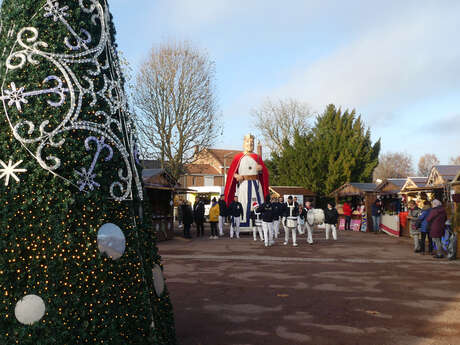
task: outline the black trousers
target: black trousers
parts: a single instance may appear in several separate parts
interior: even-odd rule
[[[217,226],[217,222],[210,222],[211,232],[211,236],[217,236],[218,234]]]
[[[184,236],[185,238],[189,238],[191,237],[190,232],[191,224],[185,224],[184,222],[184,226],[183,230],[184,232]]]
[[[350,223],[351,225],[351,216],[345,216],[345,230],[351,230]]]
[[[197,236],[197,237],[205,235],[204,234],[204,223],[200,221],[201,222],[196,222]]]
[[[429,244],[429,252],[431,253],[433,249],[432,239],[429,233],[427,232],[421,232],[421,239],[420,244],[421,252],[425,252],[425,246],[426,238],[428,238]]]

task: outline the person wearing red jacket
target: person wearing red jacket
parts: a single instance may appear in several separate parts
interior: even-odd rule
[[[351,226],[350,228],[351,223],[352,209],[348,201],[345,201],[343,205],[343,213],[345,217],[345,230],[351,230]]]

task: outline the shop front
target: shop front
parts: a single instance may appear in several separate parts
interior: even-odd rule
[[[371,207],[376,199],[376,194],[375,192],[376,184],[372,183],[346,183],[330,194],[330,197],[333,197],[337,206],[337,210],[339,214],[339,230],[345,230],[345,217],[343,209],[344,203],[347,202],[351,206],[352,212],[350,228],[354,231],[358,231],[369,232],[373,230],[372,226]]]
[[[407,212],[405,212],[404,203],[401,194],[399,194],[407,179],[391,178],[390,179],[386,179],[378,185],[376,189],[377,197],[381,200],[383,212],[381,218],[381,222],[380,229],[389,235],[397,237],[401,236],[402,231],[407,219]]]

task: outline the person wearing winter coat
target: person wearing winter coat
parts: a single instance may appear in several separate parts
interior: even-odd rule
[[[243,212],[243,208],[242,204],[238,201],[238,198],[235,194],[234,199],[234,201],[230,204],[228,209],[228,213],[231,218],[230,234],[230,238],[233,238],[234,234],[235,232],[236,234],[236,238],[239,238],[241,217],[242,218],[244,214]]]
[[[345,230],[351,230],[351,226],[350,228],[351,223],[352,209],[350,204],[346,201],[345,201],[343,205],[343,213],[345,217]]]
[[[274,244],[273,235],[273,218],[274,220],[273,207],[269,195],[266,196],[265,202],[261,206],[257,207],[256,212],[261,213],[262,217],[262,225],[265,247],[271,246]]]
[[[202,201],[200,197],[196,203],[195,202],[194,209],[194,218],[196,226],[197,233],[197,237],[202,236],[204,236],[204,229],[205,213],[205,209],[203,201]]]
[[[191,238],[190,229],[193,222],[194,221],[193,216],[193,211],[188,201],[184,201],[182,205],[181,204],[182,213],[182,217],[184,228],[183,227],[184,237],[187,238]]]
[[[432,239],[429,232],[429,228],[427,219],[429,214],[431,210],[431,204],[428,200],[424,200],[423,207],[421,212],[417,220],[419,230],[420,230],[421,237],[420,246],[420,251],[422,255],[424,255],[425,251],[426,238],[428,238],[429,247],[428,248],[429,253],[431,254],[433,249],[432,243]]]
[[[430,231],[430,235],[436,247],[436,253],[435,258],[443,258],[444,256],[442,253],[441,237],[444,235],[445,223],[447,219],[447,215],[445,210],[442,204],[439,200],[436,199],[431,202],[433,207],[430,212],[427,218],[427,221],[429,225]]]
[[[209,219],[211,230],[211,234],[210,239],[218,239],[218,235],[217,224],[219,220],[219,205],[215,197],[214,199],[213,197],[211,207],[209,211]]]
[[[225,195],[223,194],[221,194],[218,202],[219,206],[219,236],[223,236],[224,234],[223,228],[224,226],[225,219],[227,215],[227,205],[225,201]]]
[[[329,202],[325,211],[324,210],[325,218],[325,232],[326,240],[330,239],[329,238],[329,234],[332,230],[332,236],[334,240],[337,240],[337,226],[339,215],[334,203],[333,202]]]
[[[279,234],[280,222],[284,213],[284,205],[283,200],[284,199],[280,198],[278,200],[276,199],[272,202],[274,219],[273,222],[274,234],[274,238],[278,238]]]
[[[409,201],[408,217],[410,233],[410,234],[413,239],[414,243],[414,251],[415,253],[419,253],[421,251],[420,246],[420,240],[419,238],[420,234],[419,230],[416,225],[416,222],[421,212],[420,208],[418,208],[414,200]]]
[[[380,226],[382,210],[381,201],[378,199],[372,204],[371,208],[371,212],[373,223],[373,231],[376,235],[380,230]]]

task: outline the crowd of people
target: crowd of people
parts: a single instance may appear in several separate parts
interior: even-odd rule
[[[250,210],[251,228],[254,241],[257,241],[257,236],[268,247],[273,245],[280,236],[283,229],[284,233],[284,246],[291,242],[293,246],[298,246],[297,235],[306,234],[306,243],[313,245],[313,225],[314,215],[308,215],[313,209],[312,200],[307,200],[303,205],[298,202],[296,197],[289,196],[286,203],[282,197],[272,199],[268,196],[260,206],[254,198]],[[209,214],[209,220],[211,231],[209,239],[217,239],[224,236],[224,226],[226,222],[230,223],[229,237],[239,239],[240,235],[240,223],[244,213],[243,206],[238,200],[238,196],[234,196],[234,199],[228,206],[223,195],[221,195],[220,200],[212,199]],[[205,208],[203,200],[198,198],[193,206],[186,200],[180,206],[180,219],[183,224],[184,238],[191,238],[191,224],[196,223],[196,237],[204,236]],[[331,235],[333,239],[337,241],[337,232],[339,215],[333,202],[330,202],[324,212],[324,216],[322,220],[325,224],[325,238],[329,239]]]

